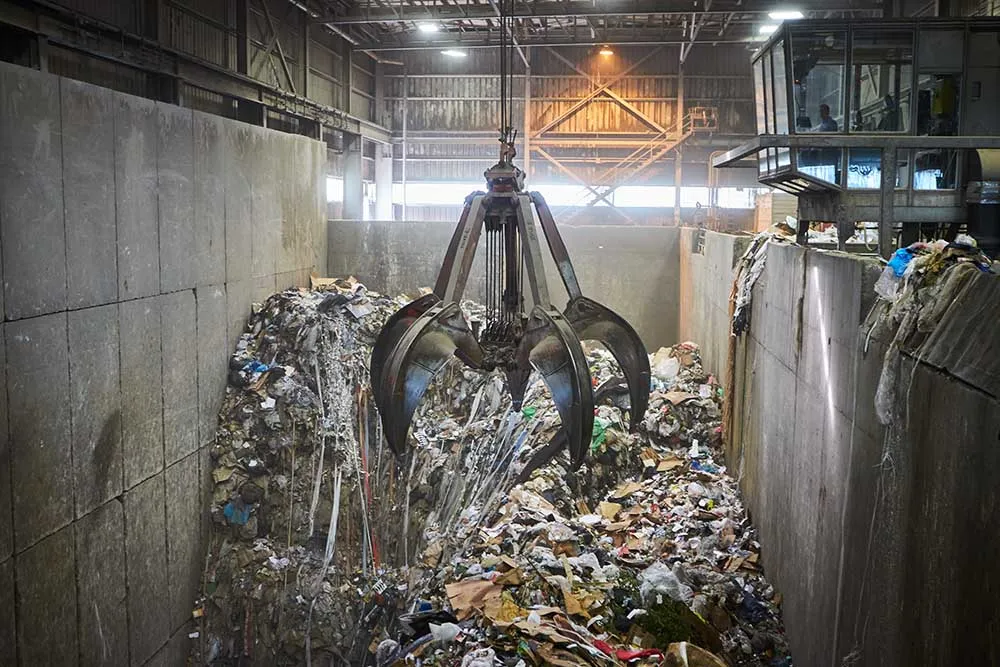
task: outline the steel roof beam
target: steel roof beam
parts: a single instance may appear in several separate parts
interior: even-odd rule
[[[615,8],[596,6],[591,2],[552,2],[519,4],[510,14],[514,19],[544,19],[630,17],[690,16],[693,10],[697,14],[719,15],[721,19],[733,12],[761,17],[767,15],[773,8],[752,9],[741,7],[739,3],[727,3],[733,6],[703,11],[688,9],[668,9],[661,0],[653,0],[647,2],[615,3]],[[347,14],[327,16],[317,19],[318,22],[343,25],[347,24],[386,23],[405,21],[461,21],[496,18],[496,11],[488,4],[476,5],[435,5],[429,6],[411,5],[399,6],[398,10],[359,8]],[[851,11],[851,7],[841,8],[824,7],[823,11]]]

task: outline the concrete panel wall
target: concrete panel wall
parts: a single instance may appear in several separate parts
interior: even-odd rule
[[[987,525],[997,504],[996,470],[1000,417],[995,362],[1000,337],[983,316],[1000,306],[1000,278],[980,274],[967,285],[936,326],[905,350],[896,376],[895,422],[886,429],[875,418],[874,398],[889,341],[865,321],[874,300],[873,285],[880,271],[874,262],[847,255],[810,251],[794,246],[770,246],[764,271],[754,290],[751,330],[735,348],[734,415],[727,446],[728,463],[740,476],[742,489],[759,532],[765,569],[784,597],[784,615],[796,664],[838,667],[843,664],[894,666],[915,665],[996,664],[1000,659],[995,628],[1000,626],[995,597],[1000,581],[995,559],[1000,550],[1000,538]],[[709,364],[719,364],[729,330],[717,320],[728,301],[728,288],[716,290],[708,305],[698,295],[713,295],[711,283],[732,261],[724,256],[713,263],[714,249],[732,247],[736,259],[739,244],[708,232],[703,255],[691,252],[693,231],[684,231],[681,244],[681,335],[701,342]]]
[[[677,342],[678,320],[678,229],[672,228],[638,227],[582,227],[560,227],[584,294],[605,304],[627,319],[637,330],[650,351]],[[371,288],[393,294],[433,285],[456,223],[434,222],[370,222],[330,221],[329,226],[329,271],[331,275],[355,275]],[[543,240],[546,279],[554,305],[562,308],[567,300],[566,293]],[[485,266],[480,252],[474,261],[466,296],[480,299],[484,289]]]
[[[327,232],[323,206],[325,146],[305,138],[271,131],[0,63],[0,267],[4,288],[0,297],[0,644],[1,665],[181,665],[190,647],[184,623],[190,616],[203,561],[208,455],[225,386],[228,354],[252,303],[278,288],[307,284],[310,270],[325,273]]]
[[[700,244],[697,229],[681,227],[679,250],[679,338],[683,341],[692,341],[700,344],[704,368],[720,377],[724,374],[728,352],[730,324],[729,303],[734,267],[749,243],[749,237],[705,231]]]

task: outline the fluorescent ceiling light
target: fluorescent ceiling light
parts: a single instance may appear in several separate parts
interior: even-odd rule
[[[759,35],[769,35],[775,32],[779,26],[770,24],[768,25],[764,25],[759,28]]]
[[[437,24],[431,23],[419,23],[417,27],[420,32],[427,33],[433,33],[438,32],[439,28]]]
[[[796,20],[804,18],[804,16],[802,12],[798,10],[776,10],[769,13],[769,17],[773,20]]]
[[[449,57],[458,58],[465,58],[467,55],[467,53],[463,51],[451,49],[441,50],[441,54]]]

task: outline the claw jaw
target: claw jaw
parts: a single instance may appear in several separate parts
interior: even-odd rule
[[[470,194],[447,252],[434,292],[409,303],[388,319],[373,348],[370,371],[376,399],[389,447],[401,457],[415,410],[432,379],[454,354],[469,366],[483,370],[499,369],[505,373],[515,409],[520,409],[531,371],[538,372],[550,390],[562,423],[561,433],[568,446],[573,470],[586,459],[593,427],[594,398],[588,365],[580,341],[589,338],[603,343],[618,361],[629,387],[632,430],[640,422],[648,404],[650,375],[648,355],[637,333],[620,315],[581,294],[572,264],[547,205],[539,193],[521,193],[518,178],[503,178],[503,163],[486,172],[491,192]],[[485,230],[487,321],[482,329],[472,332],[458,307],[480,238]],[[536,210],[548,245],[570,299],[564,314],[550,304],[532,207]],[[529,316],[524,310],[524,287],[528,285],[534,306]]]

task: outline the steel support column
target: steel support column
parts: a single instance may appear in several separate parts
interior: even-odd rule
[[[675,132],[678,137],[683,136],[684,98],[683,55],[683,45],[682,48],[682,57],[678,65],[677,90],[677,97],[675,113]],[[679,148],[675,150],[674,171],[675,204],[674,209],[674,226],[681,227],[681,192],[682,170],[682,155]]]
[[[380,220],[393,220],[392,187],[393,176],[392,161],[392,144],[377,144],[375,154],[375,184],[376,188],[375,219]]]
[[[341,53],[341,74],[340,78],[342,89],[342,100],[341,109],[346,113],[350,114],[352,105],[353,73],[352,60],[352,48],[350,43],[344,41]]]
[[[530,111],[531,103],[531,68],[530,63],[531,51],[530,47],[527,47],[524,54],[526,63],[523,84],[523,106],[524,116],[522,132],[523,142],[523,152],[522,161],[524,172],[530,176],[531,162],[531,115]]]
[[[879,253],[883,258],[888,259],[894,251],[892,247],[895,207],[894,199],[897,169],[897,148],[893,146],[883,147],[881,154],[881,181],[880,204],[879,237]]]
[[[401,173],[402,195],[401,220],[406,222],[407,216],[407,154],[408,146],[407,142],[408,122],[408,76],[404,65],[403,76],[403,101],[401,125]]]

